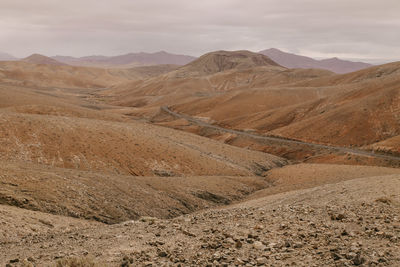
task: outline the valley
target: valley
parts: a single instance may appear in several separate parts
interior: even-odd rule
[[[78,58],[50,58],[40,55],[34,55],[23,60],[0,61],[0,264],[10,266],[74,266],[71,262],[76,261],[87,266],[278,266],[296,263],[303,266],[395,265],[400,262],[399,244],[400,114],[400,64],[396,62],[367,68],[344,74],[337,74],[328,70],[283,67],[265,55],[248,51],[214,51],[195,59],[180,56],[162,65],[130,66],[121,58],[97,59],[96,64],[89,64],[86,57],[80,66],[68,65]]]

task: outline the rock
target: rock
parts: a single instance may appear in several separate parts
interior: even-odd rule
[[[341,221],[347,217],[342,213],[338,213],[340,214],[332,214],[331,217],[332,220],[336,220]]]
[[[264,250],[266,247],[263,243],[259,241],[255,241],[253,245],[254,248],[260,250]]]
[[[358,266],[359,265],[363,264],[366,261],[364,257],[361,256],[361,253],[357,253],[355,257],[352,260],[353,264]]]
[[[142,216],[144,217],[140,217],[140,221],[143,222],[148,222],[149,224],[153,224],[157,219],[158,218],[147,216]]]
[[[266,265],[267,261],[268,261],[266,257],[260,257],[256,259],[257,265],[262,266],[262,265]]]
[[[338,254],[334,252],[331,253],[332,258],[336,261],[341,259],[341,256]]]
[[[158,254],[159,257],[167,257],[168,254],[164,251],[159,251]]]
[[[304,245],[300,242],[294,242],[293,245],[294,248],[302,248],[303,246]]]
[[[239,249],[242,248],[242,244],[240,240],[237,240],[235,244],[235,248]]]
[[[186,230],[182,230],[182,233],[188,236],[192,237],[196,237],[196,235]]]
[[[18,263],[19,261],[19,259],[17,258],[15,259],[13,259],[8,262],[10,263]]]

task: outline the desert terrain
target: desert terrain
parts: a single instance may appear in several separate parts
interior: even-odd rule
[[[90,58],[48,57],[36,54],[21,60],[0,61],[0,266],[344,266],[398,266],[400,262],[400,87],[400,63],[396,62],[341,74],[324,69],[286,68],[263,54],[246,51],[214,51],[197,58],[164,53],[147,55],[130,54],[126,57]],[[155,58],[163,64],[154,65]]]

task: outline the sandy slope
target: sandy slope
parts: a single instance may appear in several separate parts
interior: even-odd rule
[[[159,65],[121,69],[105,68],[85,67],[69,66],[65,64],[56,64],[42,63],[34,61],[10,61],[6,62],[0,62],[0,82],[16,85],[43,87],[78,88],[106,88],[121,83],[136,80],[146,79],[172,71],[177,67],[173,65]]]
[[[135,266],[161,266],[179,262],[184,265],[230,264],[254,266],[259,265],[275,266],[295,263],[300,266],[323,266],[382,265],[397,266],[400,262],[400,256],[398,248],[400,223],[398,215],[400,211],[400,175],[388,175],[362,178],[259,198],[226,208],[214,209],[180,217],[170,220],[161,220],[145,218],[141,221],[127,222],[118,225],[85,227],[75,230],[72,225],[70,230],[50,226],[53,222],[57,225],[58,218],[37,213],[27,223],[39,217],[45,218],[47,227],[39,224],[37,231],[31,234],[26,233],[26,223],[19,222],[12,227],[22,235],[18,240],[6,234],[0,252],[2,265],[14,259],[22,260],[27,259],[41,265],[55,261],[60,258],[87,255],[97,261],[113,266],[131,262]],[[11,214],[22,212],[2,207],[4,225],[10,225],[6,222]],[[27,215],[18,215],[17,220]]]
[[[137,176],[159,175],[164,176],[197,175],[249,175],[262,172],[284,162],[277,157],[225,145],[215,141],[173,130],[138,122],[124,123],[91,119],[44,115],[18,114],[10,112],[0,112],[0,158],[4,160],[20,160],[39,163],[58,167],[102,171],[109,173],[131,174]]]
[[[0,203],[16,206],[32,210],[38,210],[49,213],[101,221],[107,223],[116,223],[128,220],[137,219],[141,216],[151,216],[161,218],[170,218],[202,209],[219,205],[225,205],[238,200],[255,191],[269,186],[269,182],[260,177],[201,176],[197,177],[188,176],[182,177],[137,177],[126,175],[107,174],[99,172],[88,172],[52,167],[36,164],[30,164],[23,162],[15,162],[1,161],[1,174]]]
[[[269,86],[259,89],[248,88],[212,96],[207,96],[197,100],[174,104],[171,108],[176,111],[200,117],[225,127],[239,129],[252,129],[261,133],[276,135],[310,142],[330,144],[344,146],[365,146],[397,136],[400,130],[399,63],[391,63],[344,75],[332,75],[293,83],[289,85]],[[398,150],[399,144],[394,143],[396,138],[390,141],[392,151]]]

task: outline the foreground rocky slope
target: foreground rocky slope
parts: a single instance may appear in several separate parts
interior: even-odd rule
[[[250,193],[270,186],[268,181],[259,177],[207,176],[161,177],[136,177],[129,175],[106,174],[99,172],[88,172],[69,169],[57,168],[36,164],[29,164],[25,162],[9,162],[0,160],[0,203],[19,207],[27,209],[74,217],[94,220],[106,223],[117,223],[129,220],[137,219],[142,216],[151,216],[161,218],[170,218],[189,213],[199,210],[220,205],[226,205],[244,198]]]
[[[118,225],[108,226],[82,224],[80,230],[74,227],[79,222],[64,218],[71,221],[71,226],[60,226],[59,218],[38,213],[19,215],[18,219],[32,217],[25,223],[12,223],[9,217],[19,210],[0,207],[2,227],[12,227],[12,232],[3,232],[0,250],[0,264],[14,262],[18,265],[25,261],[28,266],[49,264],[70,257],[77,257],[110,266],[207,266],[284,266],[288,265],[309,266],[398,266],[400,262],[399,244],[400,240],[400,175],[389,175],[356,179],[333,184],[329,184],[304,190],[293,191],[256,199],[226,208],[210,210],[180,217],[170,220],[161,220],[146,217],[139,221],[129,221]],[[36,220],[35,232],[27,230],[26,225]]]

